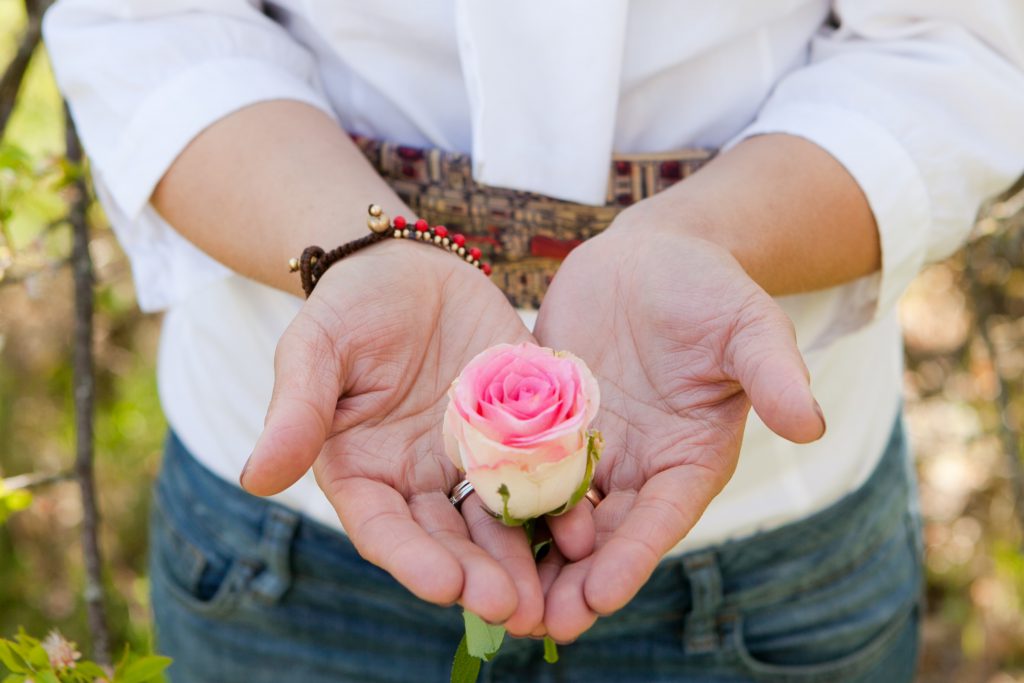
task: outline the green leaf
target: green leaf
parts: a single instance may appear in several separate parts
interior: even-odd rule
[[[76,673],[91,682],[95,680],[107,681],[109,677],[106,671],[101,667],[93,662],[87,661],[77,662],[75,669]]]
[[[20,675],[16,674],[10,674],[3,679],[2,683],[23,683],[24,677]]]
[[[122,655],[115,667],[114,676],[114,681],[120,681],[125,672],[126,668],[130,664],[132,660],[130,648],[128,644],[125,644],[124,650]]]
[[[501,626],[493,626],[486,623],[478,616],[468,611],[463,612],[466,631],[466,640],[468,653],[472,656],[488,661],[497,653],[501,646],[505,635],[505,629]]]
[[[559,658],[557,645],[551,637],[545,636],[543,640],[544,644],[544,659],[547,663],[552,664],[556,663]]]
[[[467,637],[464,635],[460,642],[454,657],[450,679],[451,683],[475,683],[478,678],[481,666],[481,659],[473,656],[469,654],[467,642]]]
[[[62,683],[58,677],[54,672],[50,671],[44,671],[37,674],[38,683]]]
[[[28,652],[27,658],[29,662],[38,671],[47,670],[51,668],[49,657],[44,648],[39,643],[31,646]]]
[[[172,661],[170,658],[159,656],[145,656],[133,661],[124,668],[123,677],[115,679],[117,683],[144,683],[158,677],[165,669],[169,667]]]
[[[4,640],[0,640],[0,661],[11,673],[28,673],[28,668],[22,664],[24,658],[20,656],[16,658],[14,652],[15,645],[9,641]]]
[[[0,641],[3,647],[0,650],[0,659],[7,668],[13,673],[32,673],[35,669],[30,663],[22,645],[9,641]]]

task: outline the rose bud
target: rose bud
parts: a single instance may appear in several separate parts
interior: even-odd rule
[[[545,514],[562,514],[586,494],[601,447],[600,434],[587,430],[599,407],[599,389],[597,381],[582,360],[571,354],[524,343],[517,345],[504,344],[491,347],[473,358],[451,386],[443,427],[447,454],[457,468],[463,471],[486,507],[512,526]]]

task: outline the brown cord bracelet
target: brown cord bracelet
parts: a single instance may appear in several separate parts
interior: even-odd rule
[[[450,233],[444,225],[430,226],[424,219],[419,219],[410,227],[403,216],[396,216],[392,222],[378,204],[371,204],[368,209],[368,226],[372,233],[325,252],[320,246],[311,246],[304,249],[300,257],[289,259],[290,272],[299,272],[304,293],[307,299],[326,270],[342,259],[362,249],[389,238],[404,239],[415,239],[449,251],[480,270],[488,277],[491,273],[491,265],[481,261],[482,252],[476,247],[467,248],[465,235]]]

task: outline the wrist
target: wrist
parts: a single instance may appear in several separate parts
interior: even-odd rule
[[[368,209],[367,225],[369,232],[360,237],[326,250],[315,244],[305,248],[300,258],[292,258],[289,262],[289,270],[298,273],[305,295],[309,297],[318,283],[336,263],[342,260],[349,260],[371,247],[378,247],[385,243],[397,244],[414,240],[432,248],[434,256],[428,258],[426,250],[421,257],[425,266],[440,252],[446,252],[451,258],[445,258],[445,271],[449,270],[454,262],[461,262],[477,270],[487,277],[491,275],[491,265],[482,259],[482,254],[479,248],[469,246],[464,235],[453,232],[443,225],[430,225],[425,219],[418,219],[412,222],[400,215],[391,219],[378,204],[371,204]],[[377,250],[384,255],[389,253],[382,250]],[[402,251],[393,251],[396,255]]]

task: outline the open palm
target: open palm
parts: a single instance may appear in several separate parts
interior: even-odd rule
[[[242,480],[246,489],[263,496],[277,492],[295,481],[311,466],[356,548],[368,560],[384,568],[420,598],[443,605],[457,602],[491,622],[506,622],[510,632],[527,633],[541,621],[544,601],[532,556],[522,530],[506,528],[483,511],[474,495],[458,513],[446,497],[460,476],[444,454],[441,426],[448,386],[473,356],[496,343],[533,340],[514,310],[479,271],[440,251],[422,246],[389,242],[367,250],[329,269],[279,342],[275,362],[275,387],[264,430]]]
[[[543,572],[548,579],[544,627],[558,640],[571,640],[591,625],[598,615],[611,613],[625,605],[644,584],[664,554],[683,538],[734,472],[750,403],[767,425],[782,436],[801,443],[821,437],[824,428],[788,318],[727,252],[708,242],[671,233],[640,242],[625,213],[615,227],[574,251],[563,265],[546,296],[535,333],[542,344],[575,352],[589,364],[601,383],[602,403],[597,423],[607,442],[594,485],[607,496],[593,512],[598,539],[594,553],[581,561]],[[556,552],[548,562],[563,565]]]

